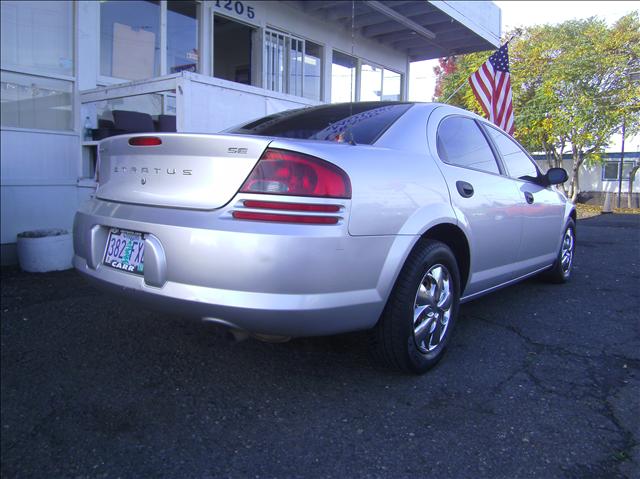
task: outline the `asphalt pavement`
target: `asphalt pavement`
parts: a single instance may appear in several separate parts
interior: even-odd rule
[[[1,336],[1,477],[73,478],[158,477],[183,478],[357,477],[640,478],[640,216],[608,215],[577,222],[578,246],[573,280],[568,285],[549,285],[535,278],[463,306],[452,346],[439,366],[422,377],[408,376],[374,368],[366,357],[366,335],[360,333],[323,338],[297,339],[285,344],[265,344],[252,339],[236,342],[219,326],[154,313],[99,292],[72,271],[48,274],[26,274],[14,269],[2,269]]]

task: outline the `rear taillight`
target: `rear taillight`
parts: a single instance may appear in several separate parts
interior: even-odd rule
[[[232,215],[234,219],[250,220],[257,221],[265,221],[285,223],[314,224],[337,224],[339,220],[339,217],[327,216],[292,215],[288,214],[239,211],[233,211]]]
[[[128,140],[129,145],[134,146],[155,146],[163,144],[159,137],[147,136],[142,136],[140,137],[133,137]]]
[[[308,155],[296,152],[276,149],[267,149],[239,191],[249,193],[337,199],[351,199],[351,187],[349,177],[342,169],[324,160]],[[233,219],[244,220],[302,224],[335,225],[341,222],[344,206],[335,201],[328,200],[331,204],[325,204],[285,201],[272,201],[256,199],[247,199],[242,201],[242,208],[231,212]]]
[[[243,205],[248,208],[266,209],[295,211],[314,212],[326,212],[334,213],[340,211],[341,206],[337,205],[311,204],[301,203],[276,202],[268,201],[244,200]]]
[[[315,197],[338,198],[351,198],[351,187],[349,178],[343,170],[333,164],[312,156],[290,151],[274,149],[267,149],[252,172],[243,185],[240,191],[244,193],[256,193]]]

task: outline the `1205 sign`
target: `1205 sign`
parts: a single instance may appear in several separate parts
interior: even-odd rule
[[[245,5],[242,1],[224,0],[216,0],[215,5],[218,8],[232,12],[236,13],[238,15],[243,15],[252,20],[255,16],[255,13],[253,7]]]

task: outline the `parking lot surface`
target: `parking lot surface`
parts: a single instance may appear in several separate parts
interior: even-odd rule
[[[37,275],[7,269],[2,270],[1,363],[1,472],[3,477],[161,477],[184,478],[227,477],[493,477],[640,478],[640,306],[638,296],[640,273],[640,216],[610,215],[579,221],[577,253],[573,281],[566,285],[549,285],[535,278],[463,306],[455,337],[442,363],[423,377],[406,376],[372,367],[367,360],[365,334],[296,340],[283,344],[266,344],[251,339],[236,343],[219,326],[153,313],[97,291],[72,271]]]

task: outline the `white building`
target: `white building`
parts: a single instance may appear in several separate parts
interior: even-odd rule
[[[55,227],[70,228],[77,205],[92,193],[97,141],[85,137],[86,126],[106,134],[115,127],[113,111],[121,110],[148,113],[156,120],[175,121],[177,131],[213,132],[247,120],[286,109],[334,101],[402,100],[407,98],[409,62],[498,47],[500,39],[500,10],[492,2],[366,1],[253,1],[249,0],[181,1],[1,1],[1,263],[14,263],[16,234],[28,230]]]

